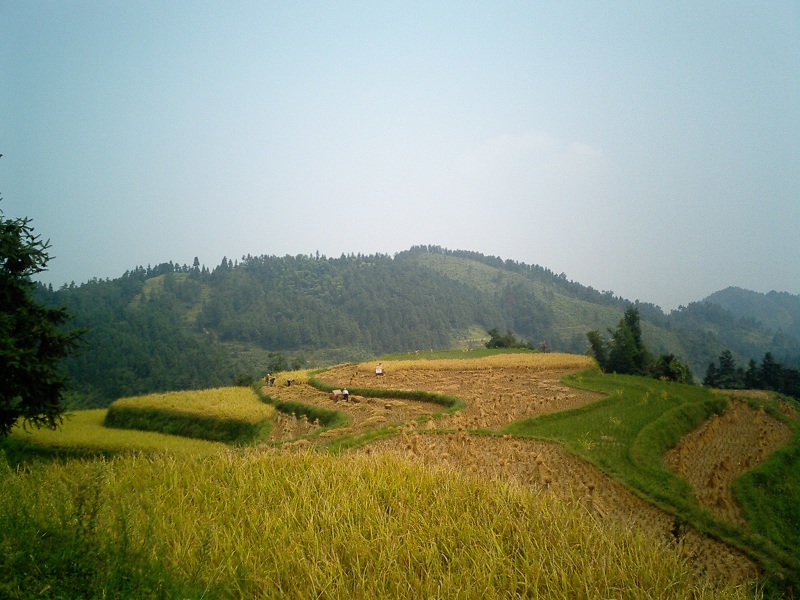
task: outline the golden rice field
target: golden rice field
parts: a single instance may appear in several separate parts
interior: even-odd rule
[[[42,447],[69,450],[84,450],[101,452],[123,452],[132,450],[150,452],[163,452],[186,454],[207,454],[222,451],[228,447],[224,444],[158,433],[104,427],[104,420],[108,409],[94,409],[69,413],[64,416],[62,425],[58,430],[40,429],[33,429],[26,431],[18,427],[12,431],[11,440]]]
[[[243,387],[224,387],[197,391],[161,393],[118,399],[111,406],[116,409],[150,409],[176,414],[197,415],[224,420],[232,420],[256,423],[272,418],[275,412],[274,408],[262,402],[251,388]]]
[[[393,597],[511,597],[518,595],[547,598],[748,598],[746,586],[758,576],[755,564],[744,554],[690,529],[675,537],[675,520],[555,443],[475,434],[496,431],[514,421],[589,404],[602,395],[564,385],[561,376],[595,365],[587,356],[525,353],[463,359],[382,361],[383,376],[375,376],[376,361],[336,366],[314,377],[338,388],[426,391],[461,398],[467,407],[452,414],[435,402],[355,395],[346,403],[308,385],[309,371],[280,373],[274,385],[260,390],[272,399],[347,413],[349,423],[320,433],[320,424],[302,416],[277,412],[245,387],[119,399],[114,406],[204,414],[224,419],[272,420],[268,442],[242,452],[225,451],[222,444],[102,427],[103,410],[78,413],[60,432],[36,431],[31,439],[65,447],[160,448],[214,457],[202,460],[161,457],[144,460],[121,458],[108,462],[107,494],[116,499],[118,482],[140,500],[127,504],[132,524],[149,516],[164,538],[151,549],[177,573],[215,586],[226,581],[237,587],[231,597],[352,598]],[[699,502],[726,519],[742,519],[731,505],[730,485],[736,473],[750,469],[788,439],[786,427],[767,415],[732,403],[732,410],[685,438],[664,460],[693,485]],[[326,445],[338,437],[362,434],[384,428],[395,434],[338,456],[281,449]]]
[[[439,371],[456,371],[485,370],[509,368],[524,368],[534,371],[549,371],[558,370],[575,371],[593,366],[595,361],[587,356],[561,353],[502,353],[479,358],[473,358],[439,359],[431,360],[423,358],[408,360],[402,360],[382,361],[384,373],[402,371],[434,370]],[[377,362],[370,361],[353,365],[355,370],[374,375]]]
[[[128,552],[144,565],[156,563],[170,579],[188,581],[204,592],[192,597],[321,599],[426,598],[502,598],[593,599],[597,598],[708,599],[748,598],[750,591],[729,581],[717,585],[695,572],[682,549],[664,542],[643,529],[626,527],[590,516],[583,507],[520,486],[415,463],[384,454],[339,456],[251,449],[201,457],[160,454],[147,457],[130,455],[104,461],[38,464],[19,472],[1,469],[0,519],[12,516],[41,531],[74,531],[110,560],[124,560]]]

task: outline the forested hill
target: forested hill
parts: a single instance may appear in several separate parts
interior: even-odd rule
[[[247,256],[236,262],[225,259],[214,270],[165,263],[154,268],[137,268],[114,280],[96,280],[55,290],[40,285],[37,292],[46,302],[67,306],[74,317],[73,325],[88,328],[86,349],[67,363],[76,391],[75,405],[102,407],[117,397],[153,391],[199,388],[230,383],[236,376],[259,376],[269,370],[301,365],[312,366],[368,358],[382,353],[481,345],[487,329],[507,330],[537,346],[544,341],[550,350],[586,352],[586,331],[615,327],[629,302],[571,281],[543,267],[437,247],[416,247],[396,255],[306,256]],[[767,350],[790,366],[800,361],[798,338],[710,303],[696,303],[667,315],[654,305],[638,303],[645,340],[652,353],[670,352],[685,360],[699,376],[726,347],[740,360],[760,359]]]
[[[768,329],[795,337],[800,339],[800,296],[782,292],[772,291],[766,294],[735,287],[730,287],[708,296],[704,301],[720,305],[737,317],[754,319]]]

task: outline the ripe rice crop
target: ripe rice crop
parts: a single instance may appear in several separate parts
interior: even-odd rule
[[[701,574],[694,573],[681,553],[642,532],[597,520],[578,505],[535,494],[521,486],[460,475],[451,470],[425,467],[388,456],[342,456],[250,450],[225,452],[202,458],[163,455],[122,457],[106,461],[75,461],[34,465],[17,473],[0,464],[0,546],[15,551],[0,555],[0,589],[16,590],[19,597],[30,597],[46,589],[52,598],[90,594],[94,597],[166,597],[164,589],[195,589],[176,597],[250,598],[613,598],[746,598],[749,590],[724,584],[718,589]],[[49,571],[32,567],[63,556],[71,570],[48,577]],[[154,589],[119,588],[157,580]],[[134,578],[118,576],[119,569],[136,574]]]
[[[510,367],[527,369],[533,371],[567,370],[572,371],[589,368],[596,365],[593,359],[581,355],[557,353],[532,353],[505,353],[492,355],[479,358],[463,358],[430,360],[424,358],[408,360],[401,360],[381,361],[385,371],[425,370],[447,371],[452,370],[477,370],[506,368]],[[359,363],[356,367],[359,371],[368,371],[374,373],[376,361]]]
[[[203,416],[229,420],[239,420],[251,423],[256,423],[271,418],[274,414],[274,408],[261,402],[253,390],[246,387],[225,387],[220,388],[192,391],[172,392],[119,399],[110,405],[116,409],[135,409],[139,410],[152,409],[168,412]]]
[[[65,414],[61,428],[56,430],[42,429],[33,429],[27,432],[18,427],[13,430],[10,439],[16,443],[59,450],[113,453],[117,452],[152,451],[179,453],[193,453],[206,454],[220,451],[227,447],[220,443],[191,439],[159,433],[110,428],[103,425],[107,409],[94,409]]]
[[[230,387],[198,391],[174,392],[121,399],[114,402],[109,409],[105,421],[106,426],[153,431],[216,441],[247,443],[266,436],[271,426],[269,421],[275,414],[275,408],[261,402],[252,388],[240,387]]]

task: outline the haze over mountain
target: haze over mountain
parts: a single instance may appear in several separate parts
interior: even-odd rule
[[[243,257],[235,261],[226,258],[212,270],[197,262],[191,266],[171,263],[137,268],[114,280],[96,280],[55,290],[41,285],[37,292],[49,302],[67,305],[75,318],[74,325],[89,328],[86,352],[68,362],[82,405],[104,405],[117,397],[159,390],[197,388],[228,383],[239,375],[258,377],[269,371],[294,365],[315,366],[368,358],[382,353],[483,346],[488,329],[508,330],[538,347],[542,342],[551,350],[584,353],[588,347],[586,332],[614,328],[631,301],[582,285],[541,266],[431,246],[412,248],[397,254],[345,255],[335,258],[317,255]],[[720,292],[718,298],[732,306],[732,296],[748,298],[747,309],[731,310],[711,301],[696,302],[667,314],[653,304],[638,303],[645,343],[653,354],[672,353],[688,364],[701,380],[706,366],[728,348],[741,364],[769,353],[788,366],[800,366],[800,347],[796,306],[800,298],[786,294],[756,294],[741,290]],[[756,316],[770,313],[775,301],[786,307],[779,319],[757,321]]]
[[[55,285],[116,276],[133,265],[173,260],[190,265],[195,255],[211,266],[225,255],[390,253],[429,242],[542,265],[588,286],[673,309],[731,285],[766,293],[774,289],[800,294],[800,246],[797,234],[800,210],[800,5],[796,0],[676,2],[344,2],[110,2],[0,2],[0,190],[6,215],[32,217],[37,233],[52,241],[55,259],[41,280]]]
[[[704,299],[704,301],[718,304],[738,317],[754,319],[768,329],[800,338],[800,296],[784,292],[772,291],[766,294],[734,287],[730,287],[714,293]]]

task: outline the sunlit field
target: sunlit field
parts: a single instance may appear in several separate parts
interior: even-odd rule
[[[223,444],[158,433],[110,428],[103,426],[107,409],[94,409],[65,414],[61,428],[56,430],[42,429],[33,429],[25,430],[19,426],[13,429],[10,440],[39,447],[75,451],[119,452],[140,451],[161,451],[181,453],[198,453],[205,454],[222,450],[227,446]]]
[[[124,398],[115,401],[111,407],[115,409],[123,409],[146,410],[153,409],[165,412],[203,416],[227,420],[237,420],[255,423],[271,418],[274,414],[274,408],[259,401],[257,395],[249,387],[226,387],[186,392],[172,392]]]
[[[750,484],[743,513],[704,513],[698,503],[709,490],[712,503],[733,502],[736,474],[711,456],[739,443],[758,448],[747,460],[755,481],[796,468],[797,411],[780,399],[762,398],[729,414],[727,398],[702,389],[647,379],[602,375],[588,357],[528,352],[508,354],[462,352],[432,361],[430,356],[338,365],[322,372],[298,371],[279,373],[274,385],[159,394],[121,400],[113,405],[127,428],[156,429],[162,433],[110,428],[104,410],[71,414],[60,431],[13,432],[7,461],[0,456],[0,485],[15,501],[0,501],[0,527],[8,523],[1,538],[0,597],[27,598],[47,588],[43,597],[66,598],[96,589],[94,597],[194,598],[307,597],[380,597],[705,598],[758,597],[755,580],[772,590],[791,589],[792,536],[773,536],[770,528],[787,529],[793,497]],[[59,449],[60,462],[38,462],[34,453],[13,470],[25,447]],[[769,522],[751,508],[766,502],[775,509]],[[696,447],[720,448],[695,465]],[[184,436],[224,440],[225,444],[163,434],[180,430]],[[331,390],[346,387],[352,392],[347,402]],[[748,519],[761,522],[757,537],[748,528]],[[705,422],[698,439],[686,435]],[[82,453],[96,458],[67,459]],[[670,446],[676,456],[664,461]]]
[[[616,598],[745,598],[745,588],[715,589],[693,570],[680,551],[640,532],[594,519],[582,507],[534,493],[520,486],[460,475],[453,471],[429,468],[385,456],[343,456],[246,450],[200,457],[159,455],[122,457],[111,460],[40,464],[18,473],[0,465],[0,547],[14,551],[1,553],[0,569],[7,573],[5,598],[30,598],[42,591],[41,579],[29,584],[23,574],[37,565],[71,567],[49,580],[43,597],[71,597],[83,585],[91,585],[92,597],[335,598]]]
[[[213,441],[249,443],[267,436],[271,426],[270,421],[275,414],[275,409],[261,401],[253,389],[246,387],[228,387],[196,391],[175,392],[120,399],[111,404],[104,423],[109,427],[154,431]]]
[[[588,368],[595,364],[592,358],[580,355],[559,353],[520,352],[510,353],[498,353],[475,357],[469,352],[465,352],[460,356],[453,358],[430,359],[423,356],[419,358],[407,358],[396,360],[362,362],[357,365],[357,371],[365,371],[374,373],[377,363],[381,362],[385,371],[427,370],[486,370],[512,367],[543,371],[548,370],[576,370]]]

